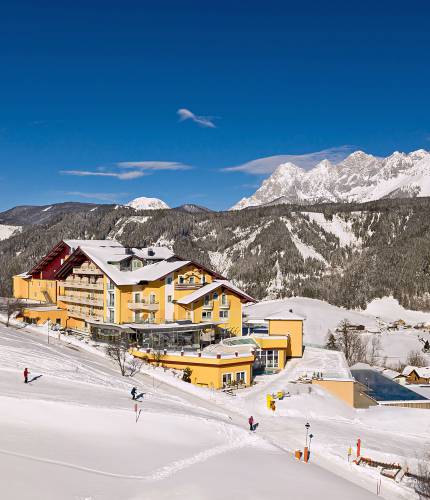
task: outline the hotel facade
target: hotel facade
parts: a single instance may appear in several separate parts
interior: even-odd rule
[[[160,362],[161,356],[164,366],[181,369],[191,365],[194,375],[193,383],[219,388],[234,382],[250,385],[256,365],[261,365],[274,371],[284,368],[288,358],[302,356],[302,318],[267,318],[267,335],[244,335],[242,305],[256,301],[220,274],[194,261],[182,259],[166,247],[128,248],[113,240],[62,240],[28,272],[13,277],[14,297],[27,300],[27,306],[22,315],[24,321],[37,324],[54,323],[70,331],[91,336],[94,341],[111,341],[126,337],[134,346],[133,354],[150,362]]]

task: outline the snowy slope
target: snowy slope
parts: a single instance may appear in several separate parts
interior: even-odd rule
[[[0,240],[4,240],[9,238],[14,234],[19,232],[22,230],[22,226],[5,225],[0,224]]]
[[[397,300],[391,297],[373,300],[364,311],[354,311],[335,306],[320,300],[301,297],[295,297],[287,299],[264,301],[244,307],[244,314],[251,319],[260,319],[276,313],[288,313],[292,308],[293,312],[305,317],[304,328],[304,343],[308,345],[324,346],[327,339],[327,334],[329,330],[333,332],[341,321],[346,319],[351,323],[357,325],[363,325],[371,331],[380,331],[379,337],[381,342],[380,359],[386,358],[386,363],[394,368],[398,367],[399,363],[404,363],[410,351],[421,351],[422,347],[419,337],[430,340],[430,334],[410,328],[398,331],[390,331],[386,330],[386,324],[401,319],[407,322],[412,326],[418,323],[430,323],[430,313],[407,310],[400,306]],[[430,355],[426,356],[430,365]],[[370,334],[365,337],[370,338]]]
[[[426,196],[430,196],[430,153],[424,150],[418,150],[408,154],[396,152],[385,158],[378,158],[360,151],[354,152],[341,162],[335,165],[331,164],[328,160],[324,160],[308,171],[298,167],[291,163],[281,164],[253,195],[238,202],[232,209],[242,209],[248,207],[276,203],[300,203],[305,204],[325,202],[364,202],[382,198]]]
[[[143,210],[164,209],[169,209],[170,207],[163,201],[157,198],[139,197],[132,200],[124,206],[127,206],[133,208],[136,210]]]
[[[140,375],[132,380],[120,377],[105,358],[78,347],[68,346],[65,339],[47,344],[46,337],[27,331],[17,331],[0,327],[0,437],[1,497],[10,500],[121,500],[186,498],[192,500],[217,500],[242,497],[252,500],[264,498],[285,499],[285,488],[280,487],[280,477],[287,486],[290,498],[318,498],[322,490],[332,500],[363,500],[373,498],[373,479],[348,471],[348,479],[367,487],[370,492],[346,480],[344,470],[336,474],[312,463],[306,465],[293,460],[291,448],[298,445],[294,419],[273,419],[272,415],[258,417],[261,429],[272,430],[274,434],[249,433],[246,422],[248,413],[259,402],[260,394],[249,400],[234,398],[180,382],[168,372],[153,370],[154,376]],[[129,392],[132,383],[145,393],[143,402],[137,405],[142,411],[137,424]],[[22,367],[28,365],[32,376],[43,375],[28,385],[22,383]],[[264,464],[264,474],[250,474],[259,464]],[[320,400],[320,404],[330,405],[330,399]],[[303,417],[296,420],[302,426]],[[157,379],[158,372],[164,381]],[[405,446],[404,438],[399,445]]]

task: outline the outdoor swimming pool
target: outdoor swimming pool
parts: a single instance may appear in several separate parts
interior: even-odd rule
[[[368,389],[368,395],[378,401],[384,402],[389,401],[425,401],[429,399],[389,379],[378,372],[370,369],[352,369],[351,372],[355,379]]]

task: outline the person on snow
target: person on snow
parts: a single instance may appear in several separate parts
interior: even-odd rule
[[[28,383],[28,376],[30,373],[27,367],[24,370],[23,374],[24,376],[24,383]]]
[[[131,391],[132,399],[132,400],[136,400],[136,398],[137,388],[135,387],[133,387]]]
[[[254,421],[253,416],[250,416],[248,420],[248,421],[250,428],[251,431],[254,431]]]

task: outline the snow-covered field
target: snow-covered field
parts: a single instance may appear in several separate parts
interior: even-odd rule
[[[339,323],[345,319],[356,325],[364,325],[366,329],[373,331],[380,331],[379,336],[381,343],[381,358],[387,358],[386,363],[395,367],[401,362],[405,363],[408,352],[421,350],[422,344],[418,338],[430,339],[430,334],[410,328],[389,331],[385,328],[389,323],[401,319],[412,326],[421,323],[430,323],[430,313],[406,310],[392,296],[373,300],[364,311],[349,310],[332,305],[320,300],[301,297],[294,297],[287,299],[265,301],[245,307],[244,312],[251,319],[260,319],[276,313],[287,312],[291,309],[295,313],[305,317],[304,328],[304,343],[310,345],[322,346],[326,344],[328,330],[333,332]]]
[[[288,417],[268,415],[262,403],[267,389],[264,382],[234,398],[186,384],[160,369],[149,369],[132,380],[120,377],[107,359],[84,344],[80,347],[51,337],[49,345],[41,329],[17,329],[0,327],[0,497],[9,500],[46,500],[153,499],[157,498],[224,499],[242,497],[253,499],[285,497],[287,491],[292,499],[300,496],[339,499],[365,499],[373,497],[373,480],[355,467],[346,464],[346,473],[316,454],[309,465],[293,460],[292,450],[303,445],[299,430],[311,413]],[[137,424],[129,391],[133,383],[146,395],[139,407],[142,411]],[[247,418],[253,409],[261,425],[254,435],[247,430]],[[27,366],[32,377],[41,376],[26,386],[22,379],[22,369]],[[330,407],[330,398],[318,393],[314,399]],[[315,419],[315,436],[324,437]],[[270,383],[285,384],[281,377],[274,377]],[[306,394],[296,399],[305,401],[315,396]],[[391,486],[387,487],[388,497],[392,497]],[[315,444],[315,451],[322,445]]]

